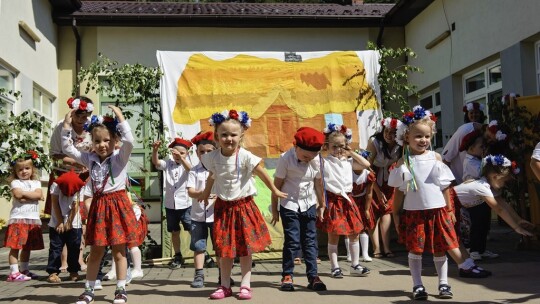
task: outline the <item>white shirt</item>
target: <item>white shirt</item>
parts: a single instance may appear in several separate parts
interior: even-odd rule
[[[481,159],[475,156],[466,153],[464,162],[463,163],[463,174],[462,181],[465,181],[471,179],[476,179],[480,178],[481,174]]]
[[[231,201],[240,199],[249,196],[256,195],[257,193],[253,177],[253,171],[260,162],[261,158],[240,147],[237,153],[238,157],[234,154],[231,156],[223,156],[220,149],[204,154],[201,161],[207,170],[214,174],[214,188],[218,197],[225,201]]]
[[[458,128],[447,143],[443,150],[442,155],[443,160],[449,163],[451,170],[455,177],[458,184],[462,182],[463,172],[463,163],[466,155],[466,151],[459,152],[459,148],[461,144],[462,140],[466,135],[474,130],[474,122],[464,124]]]
[[[133,147],[134,140],[129,123],[125,121],[118,124],[118,130],[121,135],[122,146],[103,161],[101,162],[98,155],[94,153],[82,152],[75,148],[71,140],[71,129],[62,129],[62,143],[64,153],[78,162],[89,168],[90,175],[93,185],[97,189],[92,189],[93,192],[103,187],[103,182],[107,177],[107,181],[103,189],[103,193],[111,193],[117,191],[126,189],[127,171],[127,166]]]
[[[52,156],[61,154],[65,154],[62,150],[62,131],[64,119],[56,125],[53,131],[50,142],[50,150],[49,154]],[[81,134],[77,134],[73,130],[71,133],[71,139],[73,144],[77,150],[86,152],[90,152],[92,149],[92,141],[90,133],[85,131]],[[54,169],[65,171],[70,171],[73,167],[55,163]]]
[[[484,201],[484,197],[495,197],[487,181],[483,177],[477,180],[468,181],[454,187],[454,189],[459,200],[463,207],[470,208],[482,204]]]
[[[320,168],[320,161],[317,157],[308,163],[300,162],[297,157],[294,147],[280,155],[274,176],[284,180],[281,191],[288,194],[287,198],[280,199],[280,206],[289,210],[304,212],[317,203],[317,197],[314,188],[315,179],[321,179]]]
[[[199,222],[208,222],[206,223],[214,222],[214,205],[215,199],[209,200],[209,204],[205,207],[204,202],[199,202],[197,199],[193,198],[192,199],[191,220]],[[190,169],[186,188],[193,188],[198,191],[204,190],[206,185],[206,181],[210,173],[200,163]]]
[[[367,182],[370,172],[368,169],[364,169],[360,174],[356,174],[353,170],[353,180],[354,184],[359,185],[365,184]],[[367,190],[367,187],[364,187],[361,193],[356,193],[355,191],[354,197],[360,197],[365,195]]]
[[[420,155],[413,155],[410,157],[411,161],[411,165],[413,169],[417,187],[417,191],[407,190],[407,184],[412,178],[411,172],[405,164],[395,168],[391,171],[388,183],[389,186],[396,187],[401,191],[405,193],[404,206],[404,210],[425,210],[446,207],[446,202],[441,191],[447,188],[454,179],[452,172],[443,162],[437,160],[435,152],[430,151]]]
[[[28,201],[21,203],[18,199],[14,198],[12,200],[12,208],[10,212],[10,216],[8,224],[17,223],[37,224],[41,224],[39,208],[39,200]],[[20,189],[25,192],[32,192],[37,189],[41,189],[41,185],[40,181],[34,180],[24,180],[14,179],[10,185],[10,189]]]
[[[77,195],[71,196],[67,196],[62,193],[56,183],[52,183],[50,190],[51,195],[58,195],[58,202],[60,207],[60,211],[62,216],[62,221],[65,225],[67,222],[74,203],[78,204]],[[78,212],[75,216],[72,221],[72,228],[77,229],[82,228],[80,212]],[[51,218],[48,226],[55,229],[58,224],[58,220],[56,217],[55,212],[51,212]]]
[[[186,184],[188,179],[189,171],[185,169],[183,165],[175,162],[172,157],[166,160],[159,160],[158,165],[156,168],[164,171],[165,206],[167,208],[177,210],[189,208],[191,205],[191,199],[188,197]]]
[[[350,201],[348,194],[352,192],[353,186],[352,164],[353,160],[352,158],[346,159],[339,159],[329,154],[324,160],[324,180],[325,190],[342,196]]]
[[[540,161],[540,141],[536,146],[534,150],[533,149],[532,158]]]

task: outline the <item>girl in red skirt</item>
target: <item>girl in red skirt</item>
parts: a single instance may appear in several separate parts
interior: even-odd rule
[[[241,140],[246,129],[250,127],[251,121],[247,113],[232,110],[213,114],[210,120],[210,125],[214,126],[215,139],[219,145],[218,149],[203,155],[201,160],[205,168],[210,172],[204,192],[201,196],[201,200],[207,200],[211,192],[217,195],[214,210],[214,235],[216,256],[220,257],[221,285],[210,295],[210,299],[221,299],[232,296],[230,281],[231,270],[234,258],[239,256],[242,276],[240,291],[238,295],[238,299],[251,299],[252,293],[250,286],[252,258],[252,253],[263,251],[271,242],[270,236],[264,220],[253,199],[256,192],[253,175],[258,176],[272,192],[273,195],[283,198],[288,196],[275,187],[272,180],[260,164],[261,158],[240,147]]]
[[[351,255],[351,274],[362,276],[369,274],[370,270],[359,265],[359,234],[364,228],[361,219],[359,210],[352,196],[353,184],[353,170],[359,172],[369,167],[369,162],[351,149],[349,145],[352,140],[352,131],[345,126],[341,126],[330,123],[324,131],[326,141],[323,148],[330,154],[324,158],[323,181],[327,203],[322,222],[318,222],[318,228],[328,233],[328,254],[331,264],[331,277],[336,278],[342,278],[343,274],[337,260],[337,249],[340,235],[346,236],[349,240],[349,248]]]
[[[62,143],[63,151],[70,157],[89,168],[93,198],[88,214],[88,219],[86,235],[86,244],[91,246],[90,254],[88,259],[87,278],[84,292],[79,296],[77,304],[87,304],[94,301],[94,289],[100,262],[106,246],[111,246],[113,257],[116,263],[117,287],[115,293],[114,303],[127,303],[127,294],[125,289],[126,281],[127,263],[125,253],[126,244],[137,241],[137,221],[130,202],[126,192],[127,166],[133,147],[133,136],[129,125],[119,108],[114,106],[108,106],[118,118],[92,116],[90,123],[86,127],[92,137],[93,149],[91,153],[81,152],[74,147],[70,137],[72,116],[75,110],[69,111],[65,118],[62,133]],[[122,147],[115,153],[115,146],[118,140],[122,141]]]
[[[402,153],[402,146],[397,143],[395,138],[397,129],[402,123],[399,119],[388,117],[381,121],[382,129],[381,131],[373,135],[371,140],[369,141],[366,149],[369,153],[369,157],[367,158],[376,174],[377,182],[374,188],[377,204],[373,205],[376,224],[372,236],[373,254],[374,258],[389,257],[395,256],[390,248],[390,239],[391,217],[393,205],[394,189],[388,185],[388,178],[390,170],[399,159]],[[382,247],[380,246],[379,237],[382,241]]]
[[[449,187],[454,178],[449,168],[443,163],[440,155],[430,150],[431,140],[435,130],[435,116],[418,105],[411,112],[405,113],[402,120],[403,126],[397,130],[397,140],[405,142],[404,149],[404,154],[390,174],[388,184],[396,189],[394,204],[394,220],[396,228],[404,226],[404,230],[397,229],[401,238],[405,240],[407,249],[409,253],[408,258],[410,271],[413,279],[413,300],[426,300],[428,295],[422,283],[421,273],[423,252],[433,253],[433,258],[439,281],[439,298],[448,299],[454,297],[447,280],[448,264],[445,252],[451,250],[459,252],[457,239],[451,214],[451,205],[449,193]],[[400,219],[399,215],[402,205],[405,212],[402,218],[404,225],[400,226]]]
[[[40,250],[44,248],[38,202],[42,197],[42,193],[41,184],[38,177],[39,170],[36,169],[39,163],[39,156],[36,151],[30,150],[23,154],[15,157],[16,160],[12,162],[11,174],[8,178],[13,196],[12,206],[4,243],[5,247],[11,248],[8,258],[10,269],[10,273],[7,279],[8,282],[16,282],[27,281],[38,277],[30,272],[28,267],[31,250]],[[19,268],[19,259],[20,261],[20,271]]]

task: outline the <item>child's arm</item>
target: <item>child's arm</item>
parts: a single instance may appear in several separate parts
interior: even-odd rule
[[[400,219],[399,215],[401,211],[404,198],[404,193],[396,187],[394,195],[393,210],[393,217],[396,230],[399,234]]]
[[[278,199],[277,195],[272,194],[271,197],[271,207],[272,217],[271,224],[274,225],[278,222],[279,222]],[[278,189],[280,190],[284,183],[284,179],[275,177],[277,178],[274,178],[274,186]]]
[[[23,189],[19,188],[15,188],[11,189],[13,197],[20,201],[22,203],[29,201],[41,200],[42,196],[42,189],[40,188],[36,189],[32,191],[24,191]]]
[[[204,189],[203,193],[199,196],[198,200],[201,201],[205,201],[205,205],[209,204],[208,203],[208,198],[209,198],[215,181],[213,173],[210,173],[206,181],[205,189]]]
[[[521,227],[518,221],[522,220],[516,213],[512,214],[509,210],[510,208],[506,202],[502,198],[497,200],[493,197],[484,196],[483,199],[491,208],[495,210],[498,215],[507,223],[509,224],[511,228],[515,230],[517,233],[528,236],[534,236],[530,232]]]
[[[286,198],[287,194],[282,192],[278,189],[276,187],[273,182],[271,178],[266,171],[259,163],[255,168],[254,167],[253,173],[260,178],[267,187],[271,190],[272,194],[277,196],[278,197],[282,198]]]
[[[377,155],[377,151],[374,144],[372,138],[371,141],[370,139],[366,148],[366,151],[370,152],[367,160],[370,164],[372,164]]]
[[[64,232],[65,226],[64,228],[63,218],[59,204],[59,195],[57,195],[51,194],[51,198],[52,212],[54,215],[57,221],[57,226],[56,224],[55,230],[60,234]]]
[[[370,167],[370,163],[363,157],[354,151],[349,147],[348,146],[344,149],[346,150],[348,155],[352,157],[353,161],[352,165],[352,169],[355,171],[360,171],[360,172]]]
[[[446,209],[447,211],[450,215],[453,223],[457,223],[456,222],[455,212],[454,212],[450,197],[450,187],[446,187],[442,192],[443,196],[445,200],[446,205]]]
[[[118,157],[121,165],[127,165],[133,149],[134,138],[130,126],[123,116],[121,109],[117,107],[112,105],[107,105],[113,112],[117,118],[119,123],[117,129],[121,136],[122,145],[119,150]]]
[[[317,213],[319,220],[323,221],[324,217],[324,212],[326,207],[326,203],[325,198],[323,191],[324,191],[322,182],[322,178],[316,178],[314,182],[314,187],[317,199],[318,200]]]
[[[159,139],[152,144],[152,163],[156,168],[159,166],[159,162],[160,160],[158,155],[158,151],[161,144],[161,142]]]
[[[365,208],[366,216],[369,220],[369,212],[371,208],[371,204],[373,197],[373,190],[376,184],[376,182],[368,182],[366,189],[365,200]]]
[[[186,156],[180,157],[180,159],[181,163],[185,170],[187,171],[191,170],[192,166],[190,162],[188,161],[187,156],[188,154],[184,155]],[[173,155],[175,153],[177,153],[176,150],[173,149],[172,151]]]
[[[188,192],[188,196],[191,198],[193,198],[199,200],[200,196],[202,195],[204,190],[198,190],[193,187],[189,187],[187,188]]]

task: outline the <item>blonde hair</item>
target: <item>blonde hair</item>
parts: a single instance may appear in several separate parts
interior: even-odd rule
[[[10,174],[6,180],[9,184],[13,181],[19,179],[16,173],[17,169],[17,165],[18,165],[24,162],[29,161],[31,162],[32,172],[32,174],[30,178],[32,180],[37,180],[39,179],[36,168],[33,163],[32,159],[28,159],[21,158],[14,160],[10,169]]]

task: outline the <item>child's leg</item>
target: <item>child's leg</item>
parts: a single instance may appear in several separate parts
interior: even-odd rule
[[[379,258],[380,258],[382,254],[380,249],[380,245],[379,238],[380,238],[379,231],[379,227],[380,219],[376,219],[374,230],[372,231],[370,236],[371,238],[372,245],[374,257]]]
[[[233,263],[233,258],[223,257],[219,258],[220,267],[221,285],[227,288],[230,288],[230,280]],[[251,268],[251,263],[250,266]]]
[[[433,254],[433,259],[437,273],[438,273],[439,285],[447,285],[448,283],[448,276],[447,278],[448,270],[448,261],[446,256],[444,252],[438,252]]]
[[[61,271],[65,272],[68,266],[68,259],[67,254],[68,256],[68,250],[67,245],[64,245],[63,250],[62,248],[61,259],[61,268],[60,266]]]
[[[84,260],[84,250],[86,246],[85,241],[86,225],[82,225],[82,229],[80,246],[79,253],[79,263],[83,271],[86,270],[87,266],[85,261]]]
[[[80,270],[80,266],[78,260],[79,260],[80,246],[82,231],[82,229],[71,229],[70,231],[63,233],[66,235],[67,261],[67,266],[68,264],[67,271],[69,272],[73,279],[77,279],[77,274]]]
[[[346,248],[347,254],[347,261],[352,261],[352,259],[350,249],[350,242],[348,237],[345,237],[344,239],[344,243]]]
[[[90,247],[90,253],[88,257],[87,266],[88,266],[86,276],[87,281],[86,284],[86,288],[93,291],[98,273],[101,261],[105,251],[105,246],[94,246],[96,245]]]
[[[391,219],[391,215],[389,214],[384,214],[380,219],[379,224],[381,232],[381,236],[383,244],[384,251],[382,251],[386,254],[391,254],[392,252],[390,249],[390,237]]]
[[[349,239],[349,250],[351,254],[351,266],[355,266],[359,264],[359,253],[360,249],[359,242],[359,234],[353,234],[346,237]]]
[[[133,270],[136,271],[142,271],[142,254],[138,246],[133,246],[135,247],[130,248],[130,253],[132,260],[133,266]]]
[[[411,274],[413,281],[413,286],[416,286],[423,285],[421,276],[422,268],[422,253],[413,252],[409,252],[408,257],[408,262]]]
[[[250,288],[251,275],[252,267],[252,257],[253,256],[250,255],[246,256],[240,257],[241,275],[242,275],[241,286]]]
[[[61,237],[54,228],[49,228],[49,236],[50,244],[49,249],[48,262],[46,270],[49,275],[54,274],[60,274],[61,258],[62,248],[64,247],[64,243]]]
[[[366,260],[370,260],[368,251],[369,247],[369,237],[367,232],[365,231],[363,231],[359,236],[362,254],[363,259]]]
[[[338,249],[339,235],[334,234],[332,233],[328,233],[328,254],[331,264],[331,269],[334,269],[339,268],[338,257]]]
[[[112,255],[116,265],[117,286],[125,289],[127,273],[127,269],[126,248],[126,244],[118,244],[112,246]]]
[[[19,267],[18,260],[19,262],[19,249],[15,249],[11,248],[9,253],[8,260],[10,267],[10,274],[18,273],[20,272]]]
[[[31,251],[22,249],[20,252],[20,256],[19,260],[20,270],[22,272],[28,271],[29,269],[29,260]]]
[[[171,237],[173,248],[175,255],[180,254],[181,254],[180,247],[180,231],[174,231],[172,232],[171,233]]]

